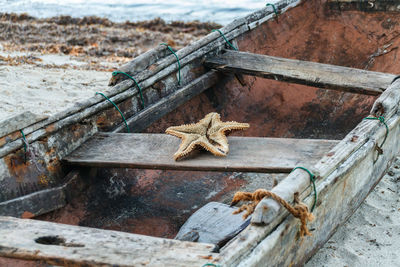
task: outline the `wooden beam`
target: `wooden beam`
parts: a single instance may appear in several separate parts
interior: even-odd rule
[[[229,137],[230,151],[227,157],[216,157],[209,153],[199,153],[189,159],[178,161],[173,160],[173,155],[179,147],[180,139],[175,137],[163,134],[123,134],[99,133],[92,138],[63,160],[67,163],[78,165],[98,167],[114,167],[156,169],[223,171],[272,172],[289,172],[302,161],[311,164],[316,163],[325,153],[338,143],[338,141],[324,140],[300,139],[270,138],[240,137]]]
[[[55,210],[64,207],[67,203],[67,196],[71,190],[73,185],[79,178],[79,171],[73,171],[67,175],[64,180],[69,181],[61,186],[53,188],[43,190],[36,192],[20,197],[6,201],[0,203],[0,216],[8,216],[30,218],[38,216]]]
[[[146,108],[137,114],[128,119],[127,122],[132,132],[140,132],[145,129],[153,123],[158,120],[184,103],[189,100],[196,96],[207,89],[215,85],[218,79],[218,74],[214,71],[210,71],[205,74],[189,83],[189,84],[169,95],[164,97],[154,104]],[[126,129],[125,123],[121,123],[113,132],[120,132]]]
[[[232,51],[226,50],[225,53],[217,57],[206,59],[205,64],[210,67],[225,72],[241,73],[265,78],[272,79],[322,88],[372,95],[378,95],[386,89],[396,76],[396,75],[338,66],[276,57],[249,53]]]
[[[36,220],[19,219],[11,217],[0,217],[0,256],[24,259],[42,260],[52,265],[73,266],[201,266],[207,263],[211,263],[218,259],[218,254],[210,252],[216,247],[212,244],[185,242],[168,239],[158,238],[115,231],[105,230],[54,223]]]

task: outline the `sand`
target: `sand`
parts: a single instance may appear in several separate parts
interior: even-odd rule
[[[18,114],[24,111],[50,116],[69,107],[79,100],[93,96],[97,91],[102,92],[108,89],[107,85],[112,71],[133,58],[161,43],[167,42],[173,49],[179,49],[209,33],[212,29],[221,27],[217,23],[184,22],[172,22],[168,24],[160,19],[135,23],[129,22],[115,23],[103,18],[94,17],[76,18],[65,16],[43,19],[37,19],[25,14],[20,15],[0,13],[0,96],[0,121]]]
[[[93,96],[96,91],[100,91],[107,89],[107,85],[110,74],[107,72],[80,70],[56,68],[49,69],[27,65],[20,66],[0,66],[0,95],[2,96],[0,100],[0,121],[4,119],[25,111],[30,111],[37,114],[41,114],[49,116],[65,109],[73,105],[76,101]]]
[[[355,213],[349,219],[311,259],[305,266],[307,267],[338,266],[400,266],[400,161],[400,157],[397,158],[381,181],[370,194]]]

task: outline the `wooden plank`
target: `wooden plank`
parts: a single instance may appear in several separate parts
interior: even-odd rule
[[[249,219],[244,221],[241,214],[232,214],[236,209],[225,204],[216,202],[210,202],[195,212],[185,223],[180,229],[175,239],[205,243],[209,243],[217,245],[221,247],[227,242],[242,231],[250,223]]]
[[[211,244],[187,242],[146,236],[114,231],[60,224],[42,221],[0,216],[0,256],[27,259],[43,260],[52,265],[73,266],[200,266],[218,259],[218,254],[210,252],[216,247]]]
[[[301,84],[317,87],[370,95],[377,95],[384,91],[390,84],[396,76],[396,75],[338,66],[276,57],[249,53],[226,50],[225,53],[217,57],[208,58],[205,63],[208,66],[224,72],[229,72],[240,73],[257,76],[265,78]]]
[[[67,203],[67,194],[70,193],[65,191],[70,189],[71,185],[73,185],[79,177],[79,173],[77,171],[73,171],[67,175],[64,180],[69,181],[61,186],[53,188],[43,190],[36,192],[20,197],[6,201],[0,203],[0,216],[8,216],[30,218],[35,217],[60,208],[64,207]]]
[[[191,99],[199,94],[205,90],[215,85],[218,80],[218,75],[215,71],[211,71],[194,80],[187,85],[171,94],[163,98],[155,104],[148,107],[143,110],[129,119],[128,118],[127,122],[132,132],[140,132],[162,117],[175,109],[187,101]],[[114,128],[114,133],[120,132],[126,129],[125,123],[123,123],[115,129]]]
[[[13,116],[4,119],[0,121],[0,137],[2,137],[9,134],[19,130],[48,118],[48,116],[35,114],[29,111],[25,111]]]
[[[244,137],[229,137],[230,151],[227,157],[216,157],[209,153],[199,153],[188,160],[174,161],[173,155],[179,147],[180,139],[172,136],[161,134],[123,134],[99,133],[92,138],[64,159],[66,163],[78,165],[98,167],[119,167],[157,169],[227,171],[270,172],[289,172],[301,162],[315,163],[328,151],[339,141],[304,139],[266,138]]]

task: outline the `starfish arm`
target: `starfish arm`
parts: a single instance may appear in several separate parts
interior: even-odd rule
[[[227,145],[226,143],[226,147],[217,146],[212,144],[207,138],[205,138],[198,144],[202,147],[216,156],[226,156],[229,151],[228,143]]]

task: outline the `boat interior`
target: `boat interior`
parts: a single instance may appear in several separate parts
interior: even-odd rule
[[[168,238],[174,238],[183,224],[194,212],[210,202],[229,204],[235,191],[253,191],[259,188],[271,189],[287,176],[290,169],[262,172],[146,169],[101,167],[83,167],[79,187],[80,193],[75,192],[67,206],[56,211],[37,217],[37,219]],[[336,140],[340,140],[368,114],[377,95],[348,92],[344,90],[329,89],[244,74],[239,71],[235,73],[219,73],[217,84],[187,102],[154,123],[142,132],[147,133],[162,133],[170,126],[196,122],[210,112],[219,112],[223,121],[234,121],[250,123],[250,128],[244,131],[232,132],[234,136],[251,137],[282,138],[282,147],[287,145],[285,140],[302,139],[332,140],[329,146],[316,144],[297,160],[297,164],[309,165],[313,164],[312,153],[323,154],[328,152]],[[325,1],[304,1],[303,3],[237,38],[235,43],[240,51],[283,58],[322,63],[353,68],[390,73],[396,73],[399,64],[397,60],[400,30],[398,13],[367,12],[351,10],[340,12],[321,3]],[[254,151],[246,149],[240,152],[251,160]],[[292,143],[286,152],[289,158],[296,148]],[[130,143],[120,143],[121,146],[130,146]],[[221,158],[214,157],[215,162]]]

